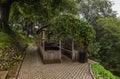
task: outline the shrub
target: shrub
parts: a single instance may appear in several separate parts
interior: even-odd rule
[[[9,33],[11,34],[5,34],[7,33],[0,32],[0,70],[8,70],[18,63],[21,59],[22,61],[23,54],[24,56],[23,50],[27,45],[23,38],[17,33],[13,32]]]
[[[112,79],[116,79],[114,75],[109,71],[107,70],[102,66],[98,64],[92,64],[91,67],[94,74],[97,79],[105,79],[103,78]]]

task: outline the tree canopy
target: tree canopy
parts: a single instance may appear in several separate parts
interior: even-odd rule
[[[113,72],[117,74],[119,74],[120,72],[119,73],[120,69],[119,70],[120,66],[120,20],[119,20],[115,18],[99,18],[101,19],[97,20],[97,22],[99,26],[101,29],[101,35],[99,40],[101,47],[99,53],[98,53],[100,57],[98,57],[102,60],[101,64],[102,62],[104,66],[109,69]]]
[[[31,0],[2,0],[0,3],[0,9],[1,7],[0,11],[1,9],[0,13],[2,14],[0,14],[2,17],[1,16],[1,20],[5,25],[5,27],[8,23],[8,21],[15,21],[19,19],[19,21],[25,19],[23,18],[33,19],[31,20],[36,21],[36,19],[39,23],[44,24],[48,23],[50,19],[54,17],[55,16],[59,15],[60,13],[64,13],[71,12],[76,13],[77,10],[76,7],[75,3],[71,0],[63,0],[65,1],[57,0],[58,1],[54,0],[35,0],[37,1]]]
[[[115,17],[116,15],[116,14],[112,9],[112,3],[108,0],[81,0],[79,4],[78,5],[78,6],[80,17],[87,21],[92,25],[95,26],[96,20],[100,17]]]
[[[62,39],[68,38],[73,39],[77,42],[79,46],[83,46],[84,42],[85,43],[89,44],[94,39],[95,33],[92,27],[92,25],[91,27],[88,23],[78,19],[78,18],[70,14],[63,14],[65,15],[61,15],[57,17],[55,17],[52,21],[52,23],[50,28],[53,33],[53,35],[54,35],[59,38]]]

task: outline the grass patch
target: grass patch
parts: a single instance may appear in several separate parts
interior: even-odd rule
[[[102,66],[98,64],[91,64],[91,66],[94,76],[95,74],[96,79],[116,79],[116,78],[111,72],[107,70]]]

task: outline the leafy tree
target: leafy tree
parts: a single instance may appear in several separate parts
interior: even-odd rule
[[[12,16],[15,17],[15,15],[19,15],[17,17],[20,17],[20,15],[17,14],[19,14],[23,15],[23,18],[31,18],[31,16],[33,20],[34,18],[38,20],[38,18],[41,22],[42,23],[46,24],[47,20],[48,22],[50,18],[55,15],[56,12],[59,13],[64,10],[66,12],[71,10],[72,12],[74,9],[71,9],[74,7],[75,9],[75,6],[73,2],[71,0],[67,0],[63,1],[59,0],[55,1],[57,0],[35,0],[37,1],[31,0],[3,0],[1,1],[0,2],[0,15],[2,16],[1,19],[3,23],[3,25],[4,23],[6,27],[7,25],[6,29],[10,28],[9,27],[8,25],[8,21],[10,18],[10,21]],[[10,10],[10,8],[11,10],[11,11],[15,11],[10,14]],[[10,15],[10,17],[9,17],[9,13]],[[12,8],[13,8],[15,9],[11,9]],[[14,15],[12,14],[16,14]],[[42,22],[41,20],[42,18]]]
[[[120,73],[120,20],[119,20],[115,18],[102,18],[97,21],[97,22],[99,26],[101,29],[101,36],[99,40],[101,46],[99,56],[100,54],[101,63],[107,68],[113,72],[119,75]]]
[[[99,42],[98,42],[94,40],[94,42],[90,44],[88,50],[89,48],[89,58],[97,62],[101,62],[99,52],[101,47]]]
[[[78,18],[70,14],[63,14],[65,15],[61,15],[53,19],[52,22],[51,27],[49,28],[55,37],[58,37],[60,39],[67,39],[65,38],[73,39],[79,44],[77,45],[82,47],[85,41],[87,44],[91,43],[94,38],[95,33],[92,27],[92,25],[91,27],[88,23],[78,19]]]
[[[96,25],[96,20],[100,17],[115,17],[116,15],[116,14],[112,9],[112,3],[108,0],[81,0],[79,4],[78,5],[80,17],[81,17],[95,27]]]
[[[110,17],[116,17],[116,11],[115,13],[112,9],[112,3],[108,0],[81,0],[79,4],[78,2],[78,8],[79,12],[78,13],[80,16],[79,17],[86,21],[93,26],[96,32],[96,39],[98,40],[100,38],[101,34],[100,30],[102,30],[98,27],[97,22],[97,21],[99,18]]]

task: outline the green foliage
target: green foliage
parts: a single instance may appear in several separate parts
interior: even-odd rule
[[[11,39],[11,38],[8,34],[1,32],[0,33],[0,49],[4,48],[6,45],[10,43]]]
[[[112,17],[110,16],[115,17],[116,15],[116,14],[112,9],[112,3],[108,0],[81,0],[79,4],[78,2],[79,7],[78,5],[79,12],[77,12],[81,14],[83,19],[84,19],[92,25],[94,25],[95,28],[96,26],[96,20],[100,17]]]
[[[9,18],[10,22],[17,21],[17,20],[22,21],[26,18],[30,19],[35,22],[37,21],[38,22],[42,24],[44,24],[49,23],[47,22],[53,18],[53,17],[58,15],[62,12],[63,13],[67,13],[69,12],[73,13],[77,13],[77,9],[75,3],[71,0],[61,0],[63,1],[59,0],[35,0],[37,1],[28,0],[18,1],[20,0],[17,1],[13,3],[12,4],[10,13],[10,17]]]
[[[77,42],[79,46],[83,46],[83,43],[86,42],[88,44],[94,39],[95,33],[92,27],[92,25],[91,27],[88,23],[78,19],[78,18],[70,14],[63,14],[65,15],[61,15],[53,19],[51,23],[52,23],[51,26],[50,28],[49,26],[50,31],[53,32],[53,35],[58,38],[60,39],[64,39],[68,38],[73,39]]]
[[[17,32],[11,32],[13,33],[9,35],[13,38],[14,38],[12,42],[15,46],[21,50],[25,50],[26,46],[27,48],[27,43],[24,36],[20,34]]]
[[[14,58],[13,56],[14,60],[19,61],[23,59],[22,56],[22,55],[17,56],[17,54]]]
[[[8,54],[9,56],[9,53],[3,52],[4,51],[0,49],[0,62],[1,60],[0,65],[0,70],[8,70],[6,69],[10,68],[9,58]]]
[[[6,0],[0,0],[0,3],[4,3],[8,1]]]
[[[100,32],[100,36],[98,37],[101,37],[97,40],[100,42],[101,47],[99,53],[99,57],[100,55],[99,60],[100,58],[101,62],[104,66],[115,74],[118,75],[120,74],[120,20],[119,20],[115,18],[102,18],[97,21],[98,23],[99,28],[101,28]]]
[[[15,63],[20,61],[20,59],[21,61],[24,54],[22,53],[26,46],[26,44],[23,38],[19,35],[17,34],[19,33],[12,32],[9,34],[5,34],[7,33],[0,32],[0,38],[1,36],[0,41],[0,70],[7,70],[13,66],[15,65]]]
[[[13,65],[14,69],[15,68],[19,66],[19,62],[14,62]]]
[[[106,79],[104,78],[111,79],[116,79],[114,75],[112,75],[112,73],[107,70],[102,66],[98,64],[92,64],[91,67],[94,74],[97,79]]]
[[[99,56],[100,47],[101,47],[99,42],[94,41],[94,43],[90,43],[88,50],[89,50],[89,54],[88,54],[90,59],[94,60],[95,61],[100,62],[100,54]]]
[[[1,67],[0,70],[6,70],[10,68],[10,66],[9,62],[4,62]]]
[[[36,25],[40,27],[45,25],[48,24],[51,19],[56,16],[62,13],[70,13],[70,12],[74,14],[77,13],[77,9],[75,3],[71,0],[61,0],[63,1],[59,0],[35,0],[37,1],[29,0],[16,0],[18,1],[12,0],[13,1],[11,7],[9,17],[9,23],[11,24],[11,28],[15,29],[15,31],[18,30],[16,31],[21,31],[21,28],[26,31],[29,36],[28,32],[29,34],[30,32],[33,36],[35,33],[35,29],[33,34],[33,32],[34,26]],[[33,25],[31,24],[32,22],[33,24]],[[24,29],[27,28],[27,30]],[[26,20],[27,18],[27,22]],[[15,28],[14,26],[15,24]],[[31,29],[32,27],[33,29]],[[9,0],[8,1],[9,3]]]

